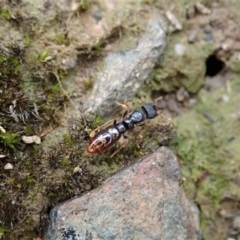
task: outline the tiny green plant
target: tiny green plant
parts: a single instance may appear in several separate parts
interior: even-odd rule
[[[89,8],[89,4],[87,0],[80,0],[79,3],[79,9],[83,11],[85,11]]]
[[[2,8],[0,8],[0,12],[1,16],[5,18],[6,19],[10,19],[11,18],[11,14],[10,14],[9,10]]]
[[[69,159],[66,157],[61,160],[61,165],[64,166],[65,166],[69,164]]]
[[[0,142],[1,142],[7,147],[12,148],[10,149],[15,149],[15,145],[17,144],[19,140],[18,138],[18,136],[19,138],[18,133],[10,133],[6,132],[8,133],[0,133]]]
[[[49,50],[44,50],[39,56],[39,61],[42,62],[47,58],[49,54]]]
[[[99,126],[100,124],[101,126],[102,120],[101,116],[98,115],[93,119],[92,126],[93,129]]]
[[[5,234],[7,231],[7,229],[1,226],[0,227],[0,239],[5,239]]]

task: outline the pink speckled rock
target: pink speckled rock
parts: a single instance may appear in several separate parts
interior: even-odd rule
[[[198,213],[196,209],[187,199],[179,183],[181,178],[179,165],[175,156],[168,148],[162,147],[154,153],[141,159],[132,165],[119,172],[107,180],[103,185],[92,191],[80,197],[75,198],[55,207],[51,212],[50,217],[50,223],[45,235],[45,240],[61,239],[63,240],[74,239],[78,240],[87,239],[96,239],[103,240],[117,239],[121,240],[130,239],[142,240],[140,239],[185,240],[187,239],[192,240],[201,238],[198,222]]]

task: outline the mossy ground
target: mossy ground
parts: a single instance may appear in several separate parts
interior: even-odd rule
[[[187,193],[201,207],[201,212],[202,228],[206,239],[218,239],[226,233],[226,228],[218,229],[217,234],[215,228],[221,218],[221,211],[228,210],[224,209],[224,204],[229,201],[236,200],[240,198],[239,186],[236,180],[238,177],[240,166],[239,131],[240,133],[239,110],[239,106],[240,96],[238,90],[240,86],[239,76],[234,74],[228,78],[227,81],[228,88],[221,88],[212,93],[202,89],[198,95],[198,105],[183,116],[175,119],[178,131],[178,135],[174,149],[180,159],[184,181],[184,187]],[[237,212],[240,210],[233,203],[231,212]]]
[[[63,67],[62,62],[63,57],[79,60],[81,66],[85,66],[94,59],[103,57],[103,50],[107,43],[114,43],[114,39],[118,39],[118,29],[123,29],[124,41],[116,43],[115,49],[122,45],[122,49],[128,49],[142,30],[142,21],[138,20],[140,11],[157,7],[160,11],[170,9],[175,5],[175,14],[184,23],[186,14],[186,1],[147,1],[129,3],[133,10],[131,14],[132,18],[127,17],[124,23],[115,26],[110,34],[98,42],[88,44],[84,47],[72,36],[67,34],[68,29],[65,24],[65,16],[60,14],[50,21],[50,25],[43,25],[49,20],[43,15],[34,18],[27,10],[21,8],[21,2],[7,1],[0,3],[0,25],[5,27],[3,31],[11,29],[0,46],[0,124],[7,132],[0,131],[0,153],[7,156],[0,161],[0,178],[1,182],[0,203],[0,235],[13,239],[22,238],[27,240],[40,235],[46,222],[48,210],[58,202],[83,193],[97,186],[103,179],[112,174],[125,165],[129,164],[138,157],[153,151],[159,146],[159,141],[167,142],[173,138],[175,133],[170,125],[162,119],[156,119],[166,124],[157,126],[155,121],[144,127],[142,147],[140,152],[132,140],[114,159],[109,157],[115,149],[103,155],[88,156],[85,151],[89,138],[89,132],[104,121],[100,118],[85,119],[80,116],[69,120],[66,128],[59,128],[63,120],[60,115],[69,105],[69,96],[76,87],[70,77],[76,73]],[[179,157],[182,167],[184,186],[188,195],[200,206],[202,227],[205,239],[221,239],[226,224],[221,216],[221,210],[228,206],[231,212],[238,211],[239,192],[237,182],[239,167],[239,115],[238,111],[239,95],[239,76],[233,74],[227,81],[229,87],[220,89],[213,93],[201,90],[198,96],[198,105],[184,115],[175,119],[178,135],[172,148]],[[184,36],[188,29],[184,24],[184,29],[169,36],[165,57],[160,68],[155,69],[152,78],[133,101],[135,107],[139,107],[139,98],[150,101],[152,92],[164,93],[173,92],[182,86],[191,93],[197,93],[204,83],[205,60],[213,50],[213,43],[204,43],[188,44]],[[42,145],[28,145],[22,142],[21,135],[40,135],[43,141]],[[77,12],[70,17],[72,25],[79,22],[78,13],[86,14],[91,5],[82,0]],[[174,44],[180,42],[187,46],[186,57],[179,57],[174,54]],[[81,87],[85,91],[91,88],[95,72],[85,77]],[[239,74],[239,61],[227,64],[230,70]],[[57,129],[52,138],[44,141],[47,133],[52,133],[52,129]],[[9,162],[13,164],[13,170],[4,170],[4,165]],[[115,22],[116,18],[108,12],[108,22]],[[188,6],[196,1],[187,1]],[[89,54],[93,57],[88,61]],[[213,1],[203,1],[209,4]]]
[[[98,186],[102,180],[109,176],[138,157],[145,154],[138,151],[132,140],[128,143],[127,147],[113,159],[110,158],[111,153],[118,148],[116,147],[106,154],[91,156],[86,153],[86,146],[89,140],[89,132],[101,124],[104,120],[97,116],[93,119],[87,119],[82,115],[68,120],[67,128],[60,128],[61,111],[63,111],[69,100],[62,88],[60,82],[65,75],[60,66],[49,64],[43,61],[48,57],[48,51],[43,49],[37,57],[32,59],[29,55],[28,48],[17,43],[13,43],[0,46],[1,75],[0,88],[0,101],[1,105],[0,114],[0,153],[5,156],[1,159],[0,166],[1,191],[0,196],[1,204],[0,227],[0,234],[8,239],[15,239],[19,238],[28,239],[41,235],[47,219],[48,208],[59,202],[81,194]],[[44,144],[25,144],[22,140],[22,135],[37,135],[41,137]],[[60,129],[50,141],[44,141],[45,135],[52,131],[52,129]],[[12,163],[13,169],[9,170],[3,169],[7,163]]]

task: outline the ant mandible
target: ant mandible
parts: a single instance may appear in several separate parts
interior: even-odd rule
[[[87,152],[90,153],[103,153],[114,145],[126,131],[133,129],[138,125],[139,125],[147,119],[151,119],[156,117],[159,115],[159,111],[156,106],[156,104],[150,103],[145,103],[147,104],[143,104],[141,108],[134,111],[132,113],[125,117],[123,117],[123,120],[117,123],[115,119],[113,124],[98,132],[91,138],[87,148]],[[122,106],[125,104],[121,104],[117,103],[117,104]],[[158,100],[157,98],[155,102]],[[116,154],[114,152],[114,154],[112,156]]]

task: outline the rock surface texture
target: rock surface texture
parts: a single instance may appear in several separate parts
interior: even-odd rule
[[[103,240],[117,239],[121,240],[128,239],[139,239],[174,240],[179,239],[188,240],[201,239],[198,223],[198,212],[194,206],[187,200],[182,189],[179,184],[181,177],[179,165],[176,158],[168,148],[162,147],[154,153],[141,159],[132,165],[124,169],[105,181],[103,185],[92,191],[80,197],[77,197],[57,206],[51,211],[50,218],[50,222],[45,234],[45,240],[61,239],[64,240],[77,240],[94,239]]]
[[[165,22],[161,16],[158,13],[154,12],[148,24],[145,32],[139,40],[137,45],[134,49],[124,52],[113,53],[109,54],[105,60],[104,70],[98,75],[91,94],[88,101],[84,102],[83,107],[85,114],[92,114],[105,116],[110,113],[111,108],[113,113],[116,108],[115,100],[122,102],[133,98],[150,74],[157,61],[160,57],[166,45],[165,40],[167,27]]]

